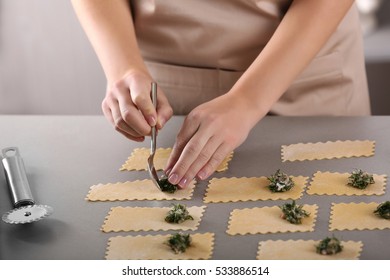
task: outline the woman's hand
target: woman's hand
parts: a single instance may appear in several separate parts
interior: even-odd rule
[[[171,117],[173,113],[172,109],[167,99],[162,90],[158,87],[157,102],[157,111],[153,106],[150,94],[152,80],[150,76],[142,72],[132,72],[127,74],[121,79],[112,85],[107,87],[106,95],[102,103],[102,109],[105,116],[112,124],[116,130],[129,139],[136,141],[143,141],[145,136],[151,134],[151,126],[157,126],[157,129],[161,129],[164,125]]]
[[[259,121],[258,114],[253,114],[246,104],[240,98],[225,94],[209,102],[203,104],[194,109],[186,118],[178,135],[172,152],[165,169],[170,182],[184,188],[196,177],[203,180],[212,174],[227,155],[242,143],[243,143],[252,127]]]
[[[157,125],[158,130],[172,117],[172,110],[162,90],[158,88],[157,101],[157,111],[153,106],[150,95],[152,79],[143,60],[137,43],[129,1],[125,0],[100,1],[92,0],[85,0],[81,1],[73,0],[72,3],[79,19],[96,53],[103,68],[108,81],[106,95],[102,103],[102,108],[105,116],[120,133],[132,140],[143,141],[145,136],[151,134],[151,126]]]

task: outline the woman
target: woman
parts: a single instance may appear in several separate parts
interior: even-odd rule
[[[160,130],[174,113],[187,115],[178,136],[165,171],[171,183],[184,187],[195,177],[202,180],[211,175],[225,156],[243,142],[254,125],[267,114],[290,115],[369,115],[370,110],[358,13],[353,0],[182,0],[147,0],[141,1],[111,0],[72,0],[75,10],[98,56],[107,77],[107,92],[102,104],[104,114],[117,130],[131,140],[142,141],[155,124]],[[159,87],[157,111],[153,107],[150,98],[150,85],[153,80],[157,81]]]

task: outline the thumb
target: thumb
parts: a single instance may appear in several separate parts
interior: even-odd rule
[[[152,84],[150,79],[147,79],[131,84],[131,98],[134,104],[144,117],[147,122],[150,126],[155,126],[157,123],[157,114],[155,106],[153,104],[151,96],[151,86]]]

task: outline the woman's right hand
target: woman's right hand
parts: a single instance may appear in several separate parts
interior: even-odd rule
[[[105,116],[115,128],[119,132],[129,139],[140,142],[144,140],[145,136],[151,134],[151,126],[157,126],[157,129],[161,129],[167,121],[171,118],[173,111],[163,91],[158,86],[157,103],[157,111],[153,106],[150,94],[151,88],[152,78],[143,72],[137,71],[133,71],[128,73],[116,82],[107,85],[106,95],[102,103],[102,109]]]
[[[157,111],[153,106],[150,95],[152,79],[144,62],[138,46],[131,13],[131,6],[128,0],[103,1],[89,0],[78,1],[71,0],[77,15],[98,57],[108,81],[106,95],[102,103],[103,114],[119,132],[131,140],[143,141],[145,136],[151,134],[151,126],[156,125],[158,130],[162,128],[172,115],[172,109],[162,90],[158,87],[157,102]]]

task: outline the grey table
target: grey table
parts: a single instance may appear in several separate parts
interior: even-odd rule
[[[0,148],[18,146],[24,159],[27,173],[33,194],[38,203],[52,205],[55,210],[54,214],[46,219],[32,224],[22,225],[11,225],[0,222],[0,259],[104,259],[108,238],[112,236],[125,235],[148,234],[145,232],[102,233],[100,228],[110,208],[114,206],[169,206],[171,201],[86,202],[85,198],[91,185],[148,178],[147,171],[118,171],[135,147],[149,147],[149,142],[141,143],[130,142],[114,131],[103,117],[97,116],[0,116]],[[361,168],[376,174],[390,174],[390,116],[374,117],[267,117],[253,129],[246,142],[237,149],[227,171],[212,176],[217,177],[268,176],[280,168],[291,175],[311,176],[317,171],[328,171],[349,172],[354,168]],[[238,208],[279,205],[284,201],[267,201],[208,204],[198,232],[215,232],[215,246],[212,259],[255,259],[257,252],[258,242],[262,240],[293,239],[320,239],[333,234],[343,240],[361,240],[364,244],[360,259],[390,259],[390,230],[335,231],[331,233],[328,229],[331,202],[381,202],[390,199],[390,193],[388,189],[384,196],[319,196],[304,194],[298,203],[315,203],[319,205],[318,216],[314,232],[262,234],[239,236],[229,236],[226,232],[229,215],[233,209]],[[281,145],[312,141],[356,140],[376,140],[375,156],[367,158],[356,158],[282,163],[281,158]],[[174,117],[159,134],[158,147],[171,147],[182,122],[183,117]],[[12,208],[3,172],[0,170],[0,214]],[[202,205],[207,182],[200,182],[197,186],[192,199],[186,202],[187,206]]]

